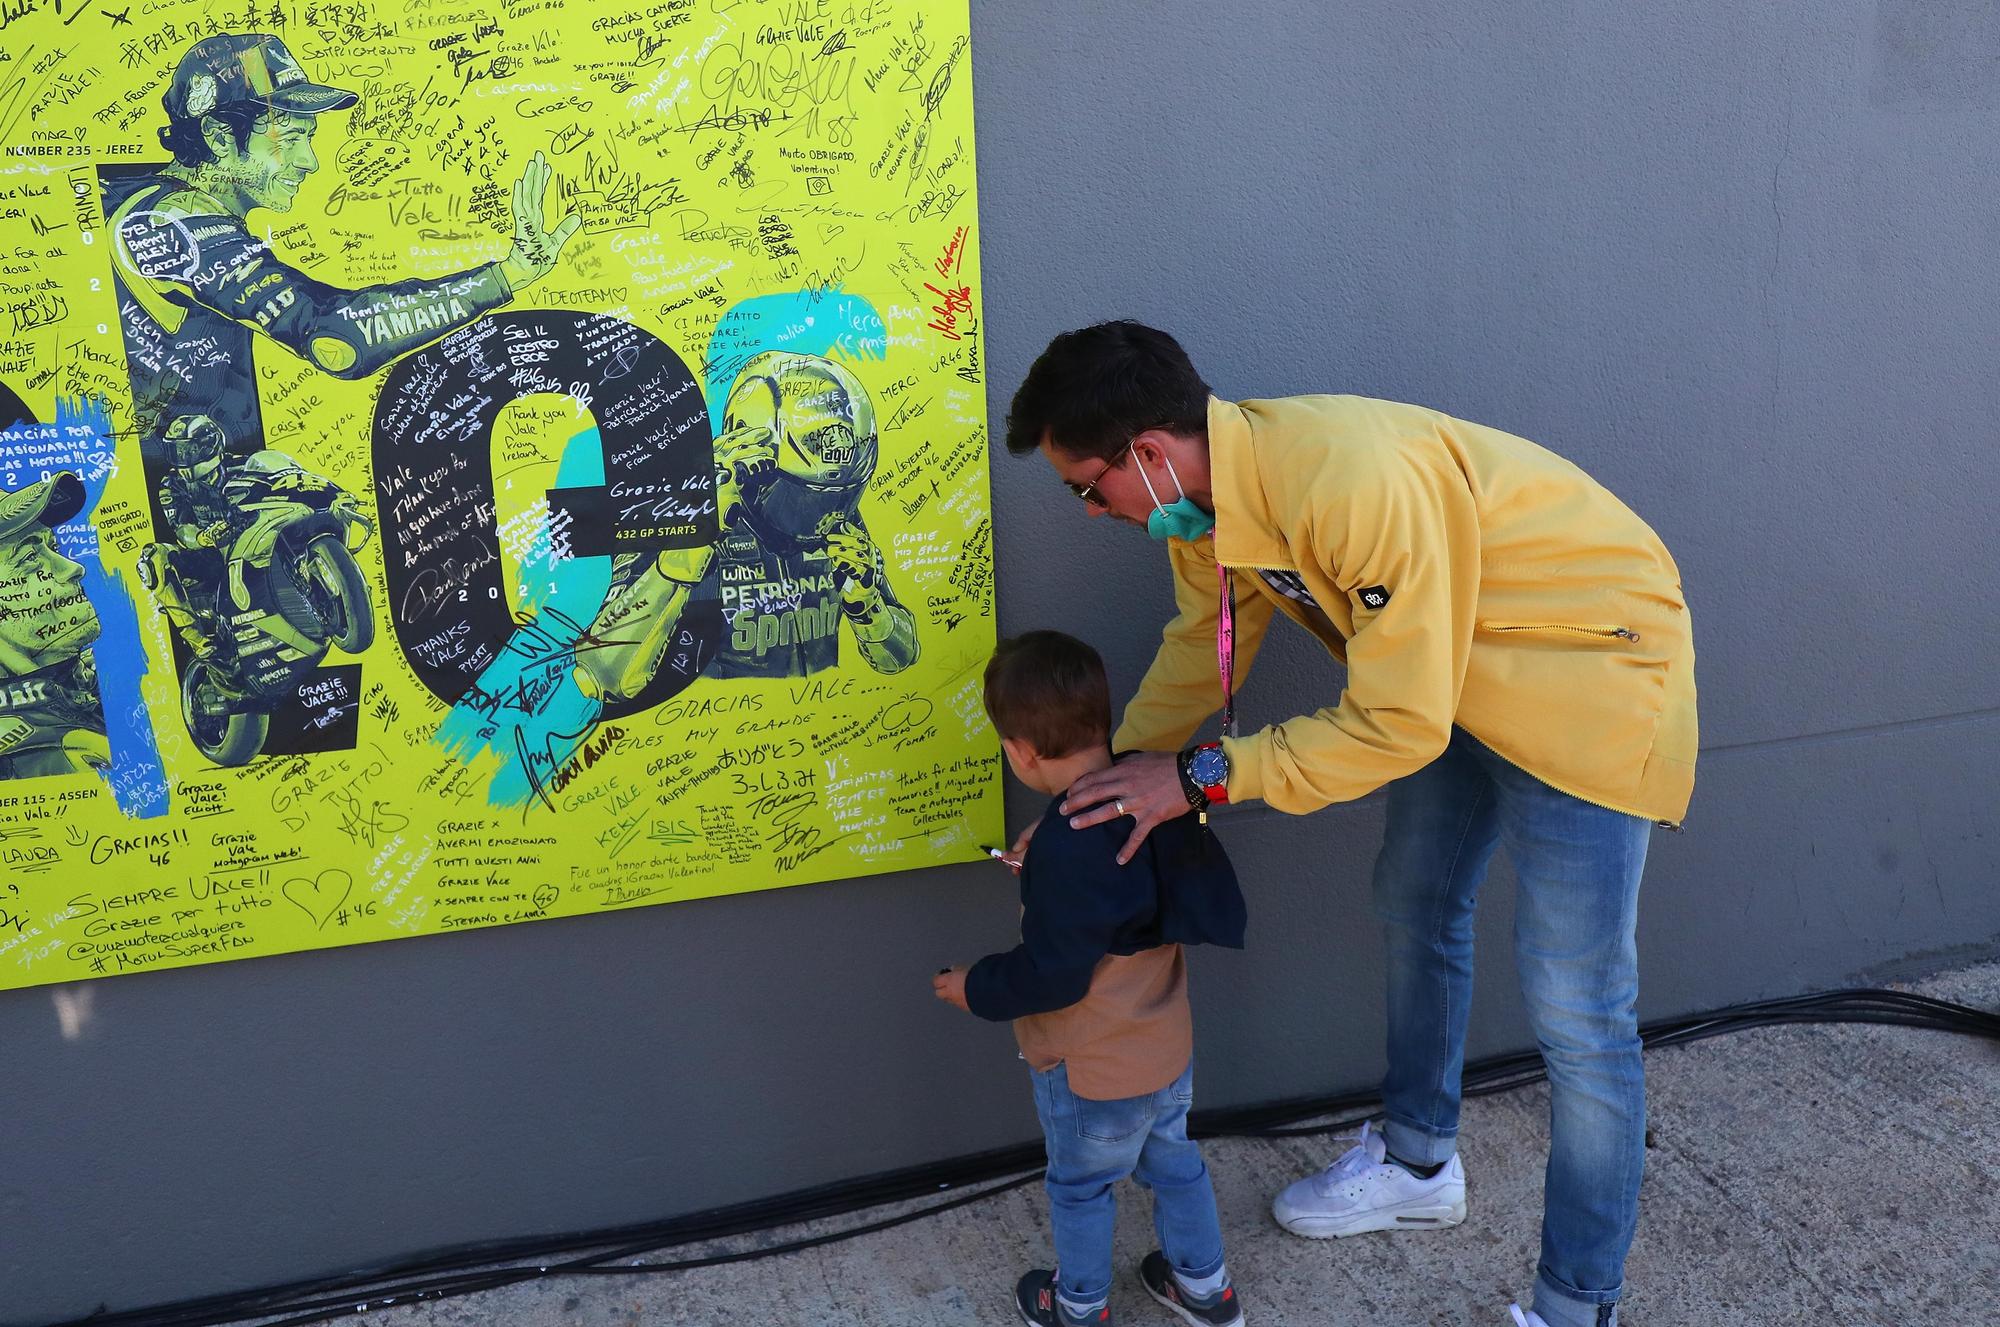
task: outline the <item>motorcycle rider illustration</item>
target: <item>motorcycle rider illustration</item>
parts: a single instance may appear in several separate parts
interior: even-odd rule
[[[30,778],[105,769],[111,759],[92,646],[101,629],[97,612],[83,592],[83,567],[58,551],[53,532],[85,508],[87,488],[76,474],[65,471],[0,497],[0,779]]]
[[[207,658],[216,649],[214,637],[200,628],[187,587],[211,587],[220,583],[224,567],[224,550],[229,546],[238,515],[230,504],[224,486],[225,455],[229,441],[220,426],[206,416],[184,416],[171,420],[161,436],[169,467],[157,491],[158,504],[176,540],[176,545],[156,544],[147,550],[159,560],[152,587],[158,605],[196,658]]]
[[[288,677],[334,642],[353,653],[374,627],[345,617],[344,598],[366,609],[364,586],[344,545],[358,514],[338,489],[264,447],[257,360],[277,347],[328,377],[360,381],[514,301],[552,272],[582,221],[547,203],[555,172],[542,152],[533,152],[513,181],[506,230],[491,260],[437,276],[407,275],[355,288],[335,284],[309,239],[296,259],[272,235],[273,218],[321,210],[311,194],[323,162],[313,143],[324,119],[358,107],[358,92],[315,81],[278,35],[224,31],[188,43],[160,93],[159,144],[172,159],[160,164],[110,164],[98,169],[115,291],[147,481],[191,515],[185,523],[156,508],[156,528],[177,527],[151,564],[163,608],[199,663],[200,678],[183,675],[184,704],[200,748],[225,765],[256,755],[279,708],[278,733],[293,748],[335,739],[292,732],[310,721]],[[177,420],[205,419],[230,441],[235,479],[211,483],[160,452]],[[240,531],[229,525],[235,518],[215,491],[233,484],[261,504]],[[232,641],[231,612],[255,616],[241,650]],[[228,541],[252,535],[267,544],[247,558],[228,551]],[[283,530],[286,499],[306,502],[311,514]],[[231,609],[220,609],[210,588],[230,580]],[[314,530],[330,537],[308,556]]]
[[[233,456],[224,430],[207,416],[183,416],[169,421],[156,446],[169,465],[156,496],[177,542],[150,544],[141,555],[139,576],[194,658],[183,677],[183,712],[198,747],[219,765],[242,764],[261,751],[271,712],[291,699],[333,644],[358,655],[373,642],[374,624],[366,587],[352,554],[374,531],[354,497],[275,450]]]
[[[313,82],[279,37],[259,33],[222,33],[195,41],[182,55],[161,98],[167,121],[158,133],[173,162],[147,172],[111,171],[103,176],[104,206],[113,238],[113,266],[141,437],[155,434],[166,418],[199,414],[216,420],[239,445],[254,450],[263,436],[252,353],[259,338],[278,343],[329,376],[360,379],[502,306],[555,269],[560,251],[582,225],[576,215],[547,226],[543,199],[554,174],[545,157],[535,152],[513,186],[511,246],[501,259],[438,278],[409,278],[356,289],[339,288],[289,263],[247,222],[250,212],[290,213],[321,161],[312,144],[321,116],[356,107],[357,93]]]
[[[657,675],[689,602],[717,600],[729,628],[705,675],[717,678],[801,677],[837,666],[842,624],[851,633],[860,656],[875,671],[889,675],[908,667],[920,654],[914,618],[895,596],[881,554],[858,510],[879,455],[876,413],[866,390],[849,369],[823,356],[768,350],[747,361],[730,390],[714,451],[719,539],[710,545],[616,558],[610,594],[591,631],[607,644],[577,656],[578,682],[586,694],[617,700],[637,695]]]

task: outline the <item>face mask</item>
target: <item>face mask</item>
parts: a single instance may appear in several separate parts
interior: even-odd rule
[[[1148,515],[1146,529],[1151,538],[1163,541],[1171,538],[1192,541],[1210,532],[1216,523],[1215,515],[1203,511],[1187,496],[1169,459],[1162,456],[1180,494],[1175,503],[1162,505],[1147,475],[1142,460],[1137,466],[1156,508]]]

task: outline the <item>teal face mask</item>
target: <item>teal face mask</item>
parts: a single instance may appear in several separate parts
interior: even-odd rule
[[[1148,517],[1146,528],[1149,535],[1156,540],[1180,539],[1184,541],[1196,540],[1210,532],[1216,524],[1216,516],[1200,509],[1186,493],[1169,459],[1162,456],[1181,496],[1172,504],[1161,504],[1142,463],[1137,466],[1156,508]]]

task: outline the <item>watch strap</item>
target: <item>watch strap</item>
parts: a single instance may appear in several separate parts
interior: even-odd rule
[[[1183,792],[1191,808],[1202,809],[1209,803],[1206,790],[1192,779],[1189,768],[1193,755],[1200,747],[1190,747],[1177,754],[1176,761],[1176,768]]]

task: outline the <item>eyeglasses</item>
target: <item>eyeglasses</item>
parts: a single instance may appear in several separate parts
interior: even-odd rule
[[[1105,463],[1089,481],[1082,483],[1065,481],[1066,487],[1078,498],[1092,508],[1108,510],[1108,504],[1096,490],[1104,475],[1121,463],[1136,442],[1136,438],[1128,443],[1112,459]]]

